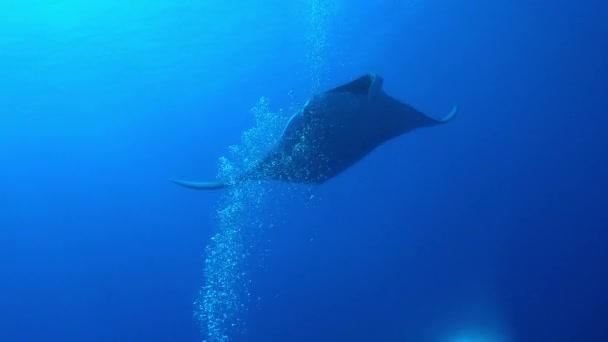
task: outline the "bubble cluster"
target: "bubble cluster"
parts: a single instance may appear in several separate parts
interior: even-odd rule
[[[310,71],[312,92],[318,91],[321,85],[322,76],[327,67],[325,63],[328,36],[327,35],[327,23],[330,10],[331,2],[326,0],[308,0],[308,31],[306,35],[307,41],[307,51],[306,56]]]
[[[206,342],[227,342],[246,332],[245,317],[252,297],[250,290],[251,280],[248,262],[253,248],[264,232],[272,224],[264,221],[264,211],[273,188],[267,186],[261,181],[238,178],[256,166],[265,155],[278,141],[289,118],[282,111],[271,112],[267,98],[262,97],[251,111],[255,120],[255,126],[242,134],[240,144],[231,146],[229,156],[220,158],[218,178],[232,184],[226,191],[219,204],[216,214],[217,230],[205,250],[204,283],[195,302],[195,314]],[[308,18],[309,25],[307,34],[308,50],[307,57],[310,73],[311,92],[319,91],[323,74],[326,70],[325,58],[327,42],[326,28],[329,2],[325,0],[310,0]],[[307,155],[306,150],[314,143],[303,139],[300,144],[292,151],[293,155]],[[285,155],[281,163],[291,164],[290,156]],[[296,112],[292,100],[292,105],[288,110],[289,114]],[[307,173],[297,178],[311,177]],[[300,172],[311,172],[304,167]]]
[[[204,269],[204,284],[195,303],[195,315],[207,342],[224,342],[245,332],[245,317],[250,299],[250,280],[247,261],[255,242],[263,233],[268,224],[264,222],[262,214],[270,189],[262,186],[261,182],[252,180],[239,182],[228,188],[220,201],[216,215],[217,230],[206,250],[206,257]],[[235,179],[244,171],[252,168],[277,141],[288,118],[281,111],[275,112],[270,111],[267,99],[261,98],[256,106],[251,110],[255,119],[254,127],[244,132],[240,144],[231,146],[229,157],[220,157],[219,178],[230,181]]]

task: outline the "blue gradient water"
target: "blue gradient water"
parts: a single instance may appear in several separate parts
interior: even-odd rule
[[[608,275],[607,149],[608,5],[601,1],[354,1],[334,0],[264,1],[145,1],[3,0],[0,9],[0,341],[608,341]],[[347,172],[319,187],[264,182],[221,192],[194,192],[169,184],[168,178],[211,180],[250,163],[280,134],[282,123],[313,93],[346,82],[368,71],[383,75],[387,91],[428,113],[440,116],[458,103],[460,115],[448,125],[414,132],[384,145]]]

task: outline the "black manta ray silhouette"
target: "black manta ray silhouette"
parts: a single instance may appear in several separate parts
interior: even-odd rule
[[[375,74],[366,74],[352,81],[316,95],[309,99],[302,109],[289,120],[277,144],[257,164],[230,181],[198,182],[171,180],[177,184],[191,189],[206,190],[219,189],[248,180],[274,180],[310,184],[321,184],[336,176],[360,160],[377,147],[390,140],[414,129],[446,123],[456,116],[457,106],[443,119],[434,119],[385,93],[382,88],[383,78]]]

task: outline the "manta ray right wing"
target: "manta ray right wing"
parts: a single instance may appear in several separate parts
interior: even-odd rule
[[[445,117],[438,119],[434,119],[437,121],[441,123],[444,123],[449,121],[453,119],[457,113],[458,111],[458,106],[456,105],[454,105],[453,109]]]

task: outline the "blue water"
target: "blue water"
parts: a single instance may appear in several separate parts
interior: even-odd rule
[[[427,341],[431,342],[608,341],[608,135],[608,4],[604,1],[446,1],[360,1],[356,0],[236,1],[3,0],[0,9],[0,341]],[[211,180],[261,153],[284,121],[313,93],[339,85],[369,71],[384,76],[386,91],[430,114],[441,116],[457,103],[461,111],[452,123],[410,133],[387,143],[340,176],[320,186],[295,186],[267,182],[236,190],[205,192],[186,190],[167,182],[171,178]]]

